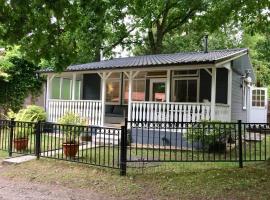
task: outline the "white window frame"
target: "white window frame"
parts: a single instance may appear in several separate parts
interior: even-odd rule
[[[267,98],[266,100],[267,96],[267,90],[258,88],[253,88],[251,91],[251,96],[250,94],[251,98],[250,96],[251,100],[251,106],[252,108],[261,109],[265,109],[267,105]],[[264,106],[256,106],[258,105],[253,106],[253,91],[256,91],[256,99],[258,95],[257,94],[257,90],[264,91]],[[262,96],[260,92],[260,100],[258,101],[262,102],[261,98]],[[256,102],[259,100],[255,100]]]
[[[71,81],[70,88],[70,92],[69,99],[67,100],[72,100],[72,83],[73,85],[72,80],[70,77],[63,76],[65,77],[55,76],[54,78],[53,76],[53,80],[55,78],[59,78],[60,82],[59,94],[60,93],[58,101],[59,100],[63,100],[62,97],[62,93],[63,79],[67,79]],[[80,82],[80,88],[81,89],[82,80],[78,79],[75,80]],[[80,95],[81,95],[81,91],[80,89],[79,91],[79,100],[81,96]],[[50,94],[52,97],[52,90],[51,88]],[[53,87],[54,86],[50,87],[53,88]]]
[[[121,79],[122,73],[120,73],[119,78],[111,78],[109,77],[106,81],[106,86],[107,88],[107,84],[110,82],[118,82],[119,84],[119,98],[118,102],[113,102],[107,101],[107,92],[108,92],[106,88],[105,100],[105,104],[108,105],[119,105],[121,101]],[[118,73],[117,71],[116,73]]]
[[[161,78],[157,79],[150,79],[150,83],[149,88],[150,86],[149,91],[149,100],[154,102],[153,98],[152,100],[153,92],[153,83],[163,83],[164,81],[165,85],[165,101],[163,102],[166,102],[166,93],[167,83],[167,79],[165,78]]]
[[[134,81],[144,81],[144,87],[146,90],[146,78],[136,78],[136,77],[132,80],[133,82],[133,87],[134,85]],[[128,78],[124,78],[123,81],[123,91],[122,89],[124,95],[125,89],[125,81],[129,81],[129,79]],[[122,97],[122,105],[127,105],[129,104],[124,102],[124,97]],[[144,95],[144,100],[142,101],[145,101],[146,95]]]

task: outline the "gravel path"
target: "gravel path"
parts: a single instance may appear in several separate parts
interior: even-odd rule
[[[98,194],[92,191],[80,189],[72,189],[56,185],[48,185],[19,181],[11,180],[5,179],[7,178],[0,177],[0,200],[33,200],[82,200],[86,199],[97,200],[110,200],[114,199],[100,194]]]

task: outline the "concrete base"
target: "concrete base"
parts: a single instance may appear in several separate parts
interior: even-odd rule
[[[18,164],[29,161],[36,159],[36,156],[28,155],[24,156],[21,156],[12,158],[8,158],[2,161],[4,162],[1,163],[6,164]]]

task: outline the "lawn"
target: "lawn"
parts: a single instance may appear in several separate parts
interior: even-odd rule
[[[266,162],[251,163],[245,164],[244,169],[239,169],[237,164],[229,163],[169,163],[161,165],[148,167],[143,170],[141,168],[137,169],[131,168],[128,169],[128,175],[125,177],[119,177],[119,170],[113,169],[101,168],[75,163],[45,159],[41,159],[38,161],[33,161],[13,166],[8,166],[8,169],[0,175],[16,180],[24,180],[50,184],[56,184],[74,188],[87,188],[94,191],[116,197],[120,199],[270,199],[270,193],[269,187],[270,183],[270,163]]]

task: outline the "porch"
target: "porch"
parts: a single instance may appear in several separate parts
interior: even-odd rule
[[[231,94],[232,74],[230,64],[227,63],[222,65],[213,67],[206,66],[182,67],[161,68],[149,69],[145,68],[140,70],[124,70],[73,72],[66,72],[59,74],[47,74],[47,92],[46,109],[48,113],[48,121],[55,122],[67,112],[77,113],[83,118],[87,120],[88,124],[102,126],[107,123],[114,124],[119,124],[123,123],[125,117],[133,121],[150,121],[185,122],[207,120],[231,121]]]

